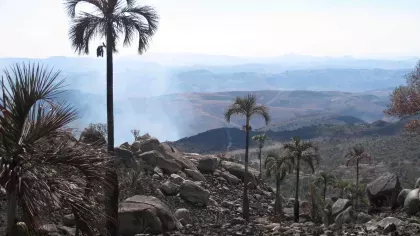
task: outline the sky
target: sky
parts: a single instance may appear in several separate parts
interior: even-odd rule
[[[153,5],[160,15],[159,28],[147,53],[172,53],[176,52],[238,56],[243,57],[267,57],[288,54],[302,54],[318,56],[349,56],[374,58],[416,56],[420,55],[420,3],[416,0],[254,0],[137,0],[138,5]],[[65,12],[62,0],[0,0],[0,46],[1,44],[0,57],[27,57],[76,56],[68,40],[69,20]],[[120,47],[119,56],[136,55],[136,47],[124,48]]]

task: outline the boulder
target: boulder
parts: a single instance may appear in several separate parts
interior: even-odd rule
[[[387,174],[382,176],[381,176],[376,179],[367,185],[366,190],[368,198],[371,204],[376,207],[387,206],[396,207],[398,203],[397,202],[397,198],[402,188],[401,188],[398,176],[394,174]]]
[[[63,224],[64,226],[68,226],[70,227],[75,226],[76,223],[75,218],[73,214],[67,214],[69,215],[64,215],[63,220]]]
[[[232,162],[226,161],[223,162],[223,167],[231,174],[235,176],[243,181],[245,176],[245,169],[244,165]],[[249,182],[256,186],[259,184],[257,178],[257,177],[259,174],[260,173],[256,170],[252,168],[248,168],[248,174],[247,172],[248,180]]]
[[[137,168],[137,164],[134,158],[134,156],[132,152],[130,150],[123,147],[117,147],[114,149],[115,153],[115,154],[119,163],[119,164],[123,164],[125,167],[130,168]]]
[[[200,172],[205,173],[214,173],[218,166],[218,163],[219,161],[217,157],[209,156],[207,156],[200,159],[197,167]]]
[[[164,195],[169,196],[174,196],[178,194],[180,186],[173,183],[170,181],[166,181],[166,182],[162,184],[159,188]]]
[[[186,208],[183,208],[176,210],[174,215],[175,215],[176,218],[185,225],[186,224],[191,224],[192,222],[191,215],[189,211],[190,210],[184,209]]]
[[[175,184],[180,185],[184,182],[184,178],[177,174],[172,174],[171,173],[170,178]]]
[[[353,222],[354,221],[356,217],[355,212],[354,212],[352,207],[351,206],[349,207],[339,214],[337,216],[335,219],[335,224],[340,226],[344,224],[348,224]]]
[[[410,191],[406,197],[404,203],[404,208],[405,212],[409,215],[413,215],[415,214],[419,211],[420,207],[420,195],[419,189],[415,189],[411,191]]]
[[[160,143],[158,139],[151,137],[151,138],[138,141],[136,141],[131,145],[138,150],[141,150],[141,152],[158,151],[162,153],[164,153],[165,150],[160,146]]]
[[[157,234],[182,228],[181,224],[171,212],[166,204],[165,204],[157,198],[150,196],[137,195],[127,199],[119,205],[119,234],[123,236],[131,236],[148,232]]]
[[[404,207],[402,206],[404,206],[404,202],[406,198],[409,193],[409,192],[413,191],[410,189],[405,189],[401,190],[397,198],[397,200],[398,206]]]
[[[228,183],[233,185],[237,185],[241,180],[235,176],[227,172],[221,172],[221,174],[220,174]]]
[[[343,199],[339,198],[332,206],[332,215],[334,218],[339,214],[345,210],[352,205],[351,201],[347,199]]]
[[[188,169],[184,169],[185,174],[194,180],[199,181],[205,181],[206,179],[199,171],[195,170]]]
[[[191,203],[195,203],[195,204],[207,206],[209,204],[210,192],[194,182],[189,180],[185,180],[180,187],[180,197],[187,201]]]
[[[181,167],[175,160],[168,157],[164,155],[157,151],[153,150],[153,151],[144,152],[136,157],[144,161],[148,164],[152,166],[158,166],[160,169],[166,173],[170,174],[179,172],[181,169]]]

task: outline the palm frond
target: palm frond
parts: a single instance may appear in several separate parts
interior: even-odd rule
[[[76,15],[76,8],[79,4],[86,3],[91,5],[95,7],[103,13],[105,13],[105,10],[104,1],[100,0],[65,0],[65,8],[67,13],[69,17],[74,18]]]
[[[83,53],[88,54],[89,52],[89,44],[92,39],[97,36],[105,37],[106,33],[106,22],[104,18],[96,16],[90,13],[82,12],[80,15],[73,19],[71,26],[69,30],[69,36],[72,46],[79,54]]]
[[[270,116],[268,107],[262,105],[258,105],[253,108],[251,112],[251,115],[258,115],[264,118],[266,125],[268,125],[271,120],[271,116]]]
[[[232,114],[233,115],[240,115],[244,116],[246,115],[244,110],[236,104],[232,104],[225,112],[224,116],[226,121],[229,122],[230,122]]]

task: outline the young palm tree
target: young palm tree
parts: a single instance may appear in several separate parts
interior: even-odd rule
[[[301,161],[307,164],[314,173],[315,169],[315,165],[314,164],[319,162],[320,157],[317,151],[318,151],[316,146],[310,142],[305,142],[300,139],[300,137],[296,136],[292,138],[292,142],[284,145],[284,149],[288,151],[288,156],[294,165],[296,173],[296,188],[295,192],[294,213],[294,221],[297,222],[299,221],[299,187],[300,165]]]
[[[260,134],[262,135],[255,135],[251,138],[255,141],[258,142],[259,151],[259,155],[260,169],[260,179],[262,175],[262,155],[262,148],[263,148],[268,137],[264,134]]]
[[[103,56],[103,47],[106,47],[107,67],[107,99],[108,151],[112,152],[114,149],[114,127],[113,104],[113,53],[117,52],[116,45],[121,33],[123,36],[123,45],[128,46],[132,44],[135,36],[138,35],[138,51],[141,55],[147,49],[151,38],[156,33],[158,22],[158,16],[155,10],[149,6],[140,6],[136,5],[134,0],[65,0],[68,14],[72,20],[72,24],[69,31],[69,35],[73,48],[80,54],[82,53],[89,54],[89,43],[96,37],[105,38],[107,43],[97,48],[97,56]],[[116,221],[108,222],[108,228],[112,235],[117,235],[118,199],[118,185],[116,184],[112,193],[109,194],[110,204],[113,208],[109,210],[109,217]],[[96,10],[91,13],[87,12],[81,12],[76,15],[76,7],[83,3],[88,4]],[[115,170],[108,174],[113,177],[115,183],[118,183],[117,174]]]
[[[42,66],[28,65],[17,65],[5,70],[1,81],[0,112],[0,185],[6,190],[7,200],[7,236],[16,235],[17,206],[20,205],[28,229],[35,235],[42,217],[55,206],[64,204],[73,208],[88,227],[80,230],[85,233],[92,232],[101,228],[99,219],[101,215],[100,208],[89,199],[82,199],[84,187],[80,180],[87,176],[94,180],[94,185],[107,187],[109,182],[104,177],[104,173],[108,168],[106,164],[110,160],[85,146],[74,142],[64,127],[76,119],[77,113],[72,107],[54,102],[54,97],[60,93],[63,81],[57,81],[60,72],[49,71]],[[84,173],[83,177],[78,173]]]
[[[370,162],[372,158],[370,154],[366,153],[364,147],[360,144],[356,144],[358,145],[353,146],[345,156],[347,159],[346,166],[355,165],[356,167],[356,189],[359,189],[359,165],[362,162],[366,161]],[[357,208],[358,207],[359,195],[358,191],[356,191],[356,204],[355,208]]]
[[[340,190],[340,198],[343,198],[345,192],[350,190],[352,185],[350,181],[346,180],[338,180],[334,183],[333,187]]]
[[[267,125],[271,119],[266,106],[260,105],[257,104],[257,100],[255,95],[249,94],[244,97],[236,97],[234,100],[232,105],[226,110],[225,115],[226,122],[230,122],[232,115],[238,115],[246,117],[245,129],[246,133],[245,148],[245,173],[248,173],[248,160],[249,138],[249,134],[251,130],[250,123],[251,117],[256,116],[261,116],[264,120]],[[243,205],[243,215],[244,219],[249,220],[249,211],[248,188],[248,176],[249,175],[245,174],[244,179]]]
[[[282,209],[280,195],[280,185],[281,183],[285,178],[287,174],[292,172],[293,168],[293,166],[289,159],[285,156],[280,153],[276,152],[273,152],[268,154],[264,164],[266,172],[267,177],[270,178],[275,178],[276,184],[276,192],[275,209],[274,207],[275,213],[280,214]]]
[[[323,188],[323,198],[325,202],[327,189],[329,185],[333,186],[334,185],[336,181],[336,177],[333,175],[326,172],[321,172],[317,177],[314,182],[315,185]]]

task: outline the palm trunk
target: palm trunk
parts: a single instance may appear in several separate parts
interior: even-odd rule
[[[281,211],[281,207],[280,190],[280,179],[278,175],[276,178],[276,194],[275,207],[274,211],[275,209],[275,214],[279,214],[280,216]]]
[[[300,159],[298,156],[297,160],[296,171],[296,188],[295,193],[294,210],[294,222],[299,222],[299,179],[300,163]]]
[[[246,127],[246,134],[245,153],[245,169],[244,182],[243,201],[243,216],[246,221],[250,220],[249,219],[249,208],[248,189],[248,159],[249,139],[249,119],[247,116]]]
[[[259,150],[259,155],[260,169],[260,173],[259,176],[261,180],[262,178],[262,162],[261,164],[262,160],[261,156],[262,152],[262,147],[260,147]]]
[[[359,159],[356,159],[356,197],[355,195],[356,199],[355,209],[358,209],[359,198],[358,194],[359,196]]]
[[[108,143],[108,150],[111,154],[114,150],[114,127],[113,104],[113,51],[112,24],[108,24],[107,29],[107,46],[106,44],[107,58],[107,123],[108,135],[107,139]],[[107,211],[107,229],[110,236],[118,236],[118,177],[114,165],[112,169],[106,173],[106,174],[113,183],[112,189],[109,189],[109,193],[107,193],[108,198]]]
[[[16,224],[16,218],[17,200],[16,191],[12,189],[7,191],[7,226],[6,235],[9,236],[13,236],[17,235]]]
[[[327,181],[325,181],[324,184],[323,194],[324,202],[326,200],[326,196],[327,186]]]

